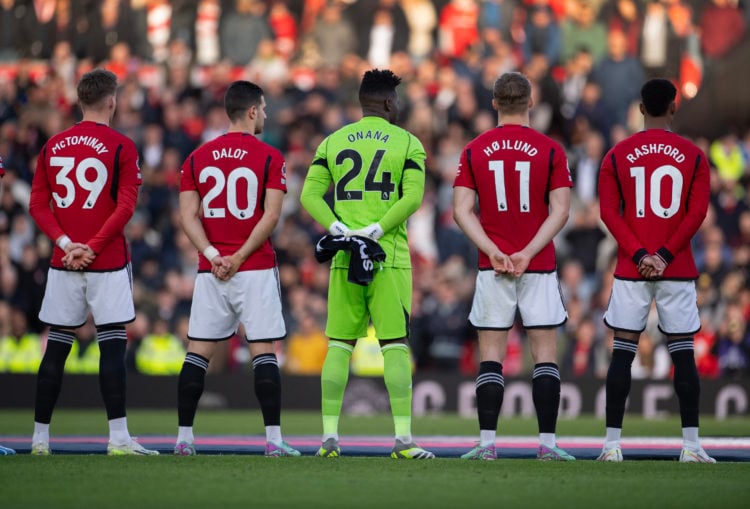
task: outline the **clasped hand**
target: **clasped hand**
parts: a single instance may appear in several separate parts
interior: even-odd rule
[[[62,263],[66,269],[78,271],[85,269],[93,262],[96,257],[96,254],[88,245],[76,242],[70,242],[65,247],[65,254],[62,259]]]

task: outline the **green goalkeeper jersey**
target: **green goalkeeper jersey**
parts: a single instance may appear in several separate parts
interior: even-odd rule
[[[350,229],[359,229],[378,222],[385,233],[378,242],[386,253],[385,267],[407,268],[411,267],[406,230],[406,219],[420,207],[424,191],[425,169],[425,150],[416,136],[378,116],[367,116],[332,133],[320,145],[306,177],[301,196],[302,204],[315,220],[327,229],[338,219]],[[349,267],[349,252],[338,252],[331,267]],[[323,198],[332,183],[334,206],[333,212]]]

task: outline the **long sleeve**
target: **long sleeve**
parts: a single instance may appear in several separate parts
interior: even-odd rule
[[[300,198],[301,204],[315,220],[325,228],[328,229],[337,219],[327,202],[323,198],[329,187],[332,181],[330,172],[325,168],[313,162],[309,170],[304,183]]]
[[[132,185],[130,186],[121,186],[118,191],[116,208],[99,230],[87,243],[92,250],[97,254],[118,235],[120,234],[132,216],[135,210],[138,192],[138,185]]]
[[[705,157],[699,155],[693,181],[689,189],[689,193],[686,204],[686,213],[679,226],[669,238],[663,247],[659,250],[659,254],[669,262],[673,256],[689,246],[690,241],[701,225],[705,218],[707,212],[710,196],[710,177],[708,164]]]
[[[600,172],[598,189],[600,202],[600,212],[601,218],[617,242],[620,249],[637,264],[643,256],[648,254],[643,244],[632,231],[620,213],[622,198],[613,163],[611,154],[608,154],[603,160]]]
[[[53,242],[66,233],[63,229],[52,211],[50,203],[52,198],[51,188],[47,179],[47,175],[45,159],[41,153],[38,159],[34,176],[32,183],[32,188],[30,197],[29,212],[39,227]],[[82,239],[74,239],[73,240],[79,241]]]
[[[388,211],[379,221],[383,231],[387,232],[405,222],[419,207],[423,198],[425,181],[424,171],[417,169],[408,169],[403,172],[402,185],[403,193],[401,197]]]

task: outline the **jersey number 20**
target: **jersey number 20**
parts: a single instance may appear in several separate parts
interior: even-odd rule
[[[253,217],[257,203],[258,181],[257,175],[247,167],[237,167],[229,173],[227,178],[219,168],[213,166],[209,166],[201,170],[199,176],[199,181],[202,185],[211,177],[215,182],[202,200],[204,218],[225,218],[227,208],[229,213],[236,218],[242,220]],[[239,179],[244,179],[246,183],[247,194],[246,199],[247,207],[240,209],[237,198],[238,184]],[[212,207],[211,202],[222,193],[226,188],[226,209],[221,207]]]

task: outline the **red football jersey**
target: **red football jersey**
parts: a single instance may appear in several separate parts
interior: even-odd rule
[[[559,144],[531,128],[519,125],[506,125],[494,128],[480,135],[469,143],[462,153],[454,186],[466,187],[476,191],[479,198],[479,220],[485,232],[501,251],[509,255],[523,249],[531,240],[549,215],[549,191],[563,187],[573,187],[564,150]],[[550,242],[531,261],[526,272],[550,272],[556,269],[554,244]],[[488,269],[492,266],[487,256],[479,251],[479,269]]]
[[[197,191],[201,197],[202,213],[201,220],[209,242],[224,256],[231,255],[242,246],[262,217],[266,188],[276,189],[286,192],[285,164],[282,153],[248,133],[227,133],[205,144],[194,151],[182,165],[180,191]],[[275,254],[269,237],[240,267],[240,271],[273,268],[276,264]],[[201,254],[199,262],[199,271],[210,271],[212,264]]]
[[[703,152],[689,141],[671,132],[660,129],[649,129],[635,134],[619,143],[608,152],[602,162],[599,180],[600,216],[618,242],[618,259],[614,276],[625,279],[642,279],[637,269],[637,264],[643,256],[657,252],[669,263],[663,275],[664,279],[693,279],[698,275],[690,247],[690,241],[704,220],[709,202],[709,165]]]
[[[87,271],[108,271],[123,268],[129,261],[129,250],[124,234],[124,228],[133,213],[141,178],[136,147],[130,139],[105,125],[85,120],[54,136],[46,143],[38,157],[31,193],[30,212],[39,226],[53,241],[65,234],[73,241],[88,244],[97,255]],[[64,252],[56,246],[50,263],[53,268],[63,268],[61,260]]]

